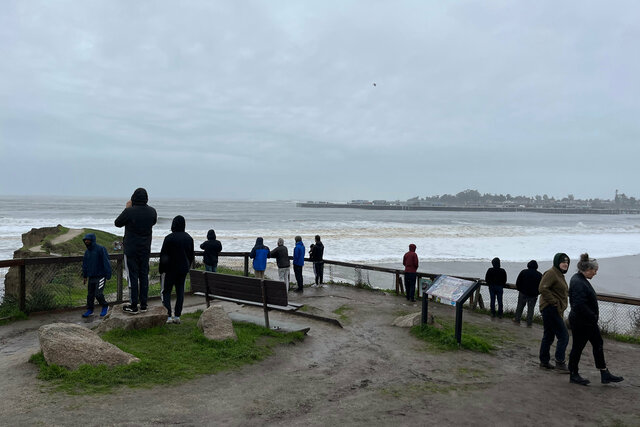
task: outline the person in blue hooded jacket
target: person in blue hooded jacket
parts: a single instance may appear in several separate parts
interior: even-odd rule
[[[103,306],[100,315],[102,318],[107,314],[108,306],[104,296],[104,288],[107,280],[111,279],[112,270],[108,255],[106,248],[96,243],[96,235],[93,233],[87,233],[83,239],[86,249],[83,257],[82,272],[85,285],[88,281],[87,310],[82,316],[86,318],[92,315],[94,310],[94,298]]]
[[[295,236],[295,245],[293,253],[293,267],[296,280],[298,286],[295,292],[303,293],[303,286],[303,277],[302,272],[304,263],[305,249],[301,236]]]
[[[251,251],[250,256],[253,260],[253,266],[255,273],[255,277],[258,278],[264,279],[265,272],[267,259],[270,251],[268,247],[263,244],[263,237],[258,237],[254,246]]]

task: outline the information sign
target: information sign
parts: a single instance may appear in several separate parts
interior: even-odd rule
[[[471,281],[444,275],[442,275],[437,277],[431,286],[427,290],[427,295],[431,296],[438,302],[452,306],[456,306],[465,295],[476,283],[475,281]]]

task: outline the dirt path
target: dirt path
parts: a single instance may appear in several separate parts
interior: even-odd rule
[[[72,239],[84,232],[84,229],[68,229],[67,233],[57,236],[50,241],[54,245],[58,244],[63,243]],[[41,246],[36,246],[29,248],[29,251],[34,252],[46,252]]]
[[[538,368],[537,353],[542,330],[537,324],[531,329],[514,326],[510,321],[492,322],[487,316],[465,312],[464,321],[495,328],[507,341],[492,356],[467,351],[445,352],[430,351],[406,329],[389,326],[398,315],[419,311],[419,306],[406,306],[404,298],[337,286],[306,291],[301,299],[314,313],[328,315],[343,306],[343,329],[325,323],[274,312],[270,316],[273,323],[281,321],[312,327],[305,342],[280,348],[266,361],[236,370],[203,377],[183,384],[142,389],[123,389],[106,396],[70,396],[50,393],[36,377],[36,369],[26,361],[38,348],[36,329],[42,324],[63,320],[81,323],[80,312],[37,317],[0,328],[0,412],[6,425],[73,425],[81,423],[91,425],[296,425],[530,425],[640,425],[640,372],[637,366],[640,347],[606,340],[605,354],[613,372],[625,376],[625,381],[616,385],[600,385],[589,350],[583,354],[581,372],[593,381],[590,387],[570,385],[567,376],[542,371]],[[225,303],[225,310],[260,316],[261,310]],[[451,308],[430,304],[430,312],[437,316],[454,316]],[[199,299],[192,297],[186,300],[190,310],[204,307]]]

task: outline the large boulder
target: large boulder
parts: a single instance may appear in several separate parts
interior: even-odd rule
[[[104,341],[94,332],[81,326],[70,323],[55,323],[41,326],[38,331],[40,344],[45,360],[50,364],[55,364],[71,369],[75,369],[84,364],[95,366],[104,365],[111,367],[139,362],[138,358],[121,350],[113,344]]]
[[[421,324],[421,312],[417,312],[419,313],[414,313],[399,317],[394,320],[393,325],[400,327],[405,327],[409,328],[413,326]]]
[[[113,307],[101,323],[95,330],[99,333],[103,333],[115,329],[132,330],[145,329],[163,325],[166,323],[167,315],[167,309],[161,306],[150,306],[147,312],[133,315],[122,311],[123,304],[113,306]]]
[[[213,340],[221,340],[232,339],[237,340],[237,336],[233,328],[232,321],[224,310],[222,306],[216,305],[212,305],[203,312],[200,317],[197,324],[198,328],[202,331],[206,338]]]

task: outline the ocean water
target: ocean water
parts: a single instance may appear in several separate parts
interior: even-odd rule
[[[298,208],[294,201],[226,201],[159,199],[151,198],[149,204],[157,209],[159,220],[153,231],[152,250],[159,251],[164,236],[169,233],[172,218],[179,213],[186,218],[187,228],[197,245],[205,240],[208,229],[214,228],[226,251],[250,251],[257,236],[262,236],[268,246],[275,247],[278,238],[282,237],[289,248],[294,247],[294,235],[301,235],[308,249],[315,233],[321,235],[325,246],[325,259],[372,264],[398,262],[410,243],[415,243],[421,261],[488,261],[497,255],[504,261],[525,262],[531,259],[550,260],[556,252],[567,252],[573,259],[586,250],[596,258],[604,258],[640,254],[640,215],[560,215],[522,212],[510,213],[478,212],[378,211],[332,208]],[[125,206],[126,198],[0,197],[0,259],[11,259],[14,251],[22,246],[21,235],[33,228],[61,225],[72,228],[95,228],[121,235],[124,231],[115,227],[113,222]],[[6,273],[0,270],[0,282]]]

